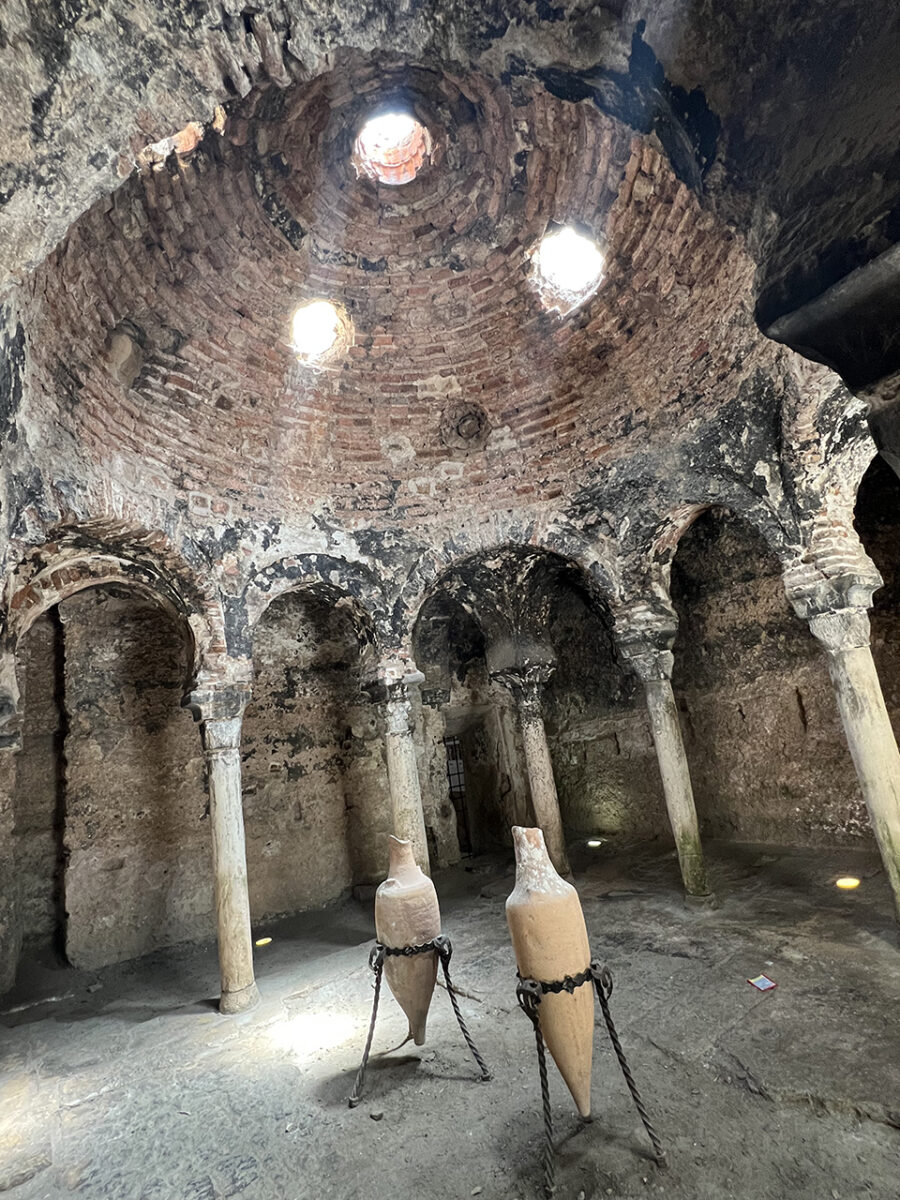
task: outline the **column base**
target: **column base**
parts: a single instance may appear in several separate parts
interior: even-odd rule
[[[713,910],[719,908],[719,902],[717,897],[714,893],[710,893],[702,895],[693,894],[685,892],[683,897],[685,905],[690,908],[697,910]]]
[[[260,997],[257,985],[255,981],[244,988],[234,992],[222,992],[219,1004],[220,1013],[231,1015],[247,1011],[253,1008],[258,1004]]]

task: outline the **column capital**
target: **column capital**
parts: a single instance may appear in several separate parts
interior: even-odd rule
[[[0,686],[0,751],[7,750],[15,752],[21,749],[22,739],[20,715],[18,708],[18,689],[13,693],[10,689]]]
[[[827,579],[795,583],[790,570],[785,573],[785,587],[788,598],[798,616],[807,621],[813,635],[831,653],[869,646],[870,632],[868,613],[874,591],[882,585],[881,577],[873,567],[873,572],[845,572]]]
[[[240,721],[252,694],[251,684],[246,681],[217,682],[206,683],[194,689],[185,698],[182,704],[190,709],[195,720],[204,725],[217,722]]]
[[[620,653],[629,667],[642,682],[671,679],[674,662],[672,651],[678,627],[678,618],[671,604],[657,596],[641,599],[619,607],[614,613],[614,637]]]
[[[867,609],[861,608],[845,608],[832,611],[813,614],[808,618],[810,630],[815,638],[832,654],[870,646],[870,627]]]
[[[4,648],[0,656],[0,750],[7,749],[15,751],[21,748],[21,724],[19,706],[20,697],[16,669],[15,654],[13,650]]]
[[[870,571],[846,572],[826,578],[809,579],[800,568],[790,567],[784,573],[785,590],[788,599],[798,616],[808,621],[821,615],[856,610],[864,615],[871,606],[873,593],[882,586],[883,580],[875,568]]]
[[[409,705],[410,701],[410,688],[417,686],[424,682],[425,676],[411,659],[397,656],[381,660],[363,679],[361,685],[363,689],[374,703],[401,704]]]
[[[505,666],[491,672],[491,679],[510,692],[519,708],[527,713],[534,712],[540,713],[543,690],[552,677],[556,664],[550,661],[542,661]]]
[[[623,658],[635,675],[644,683],[655,681],[671,680],[674,664],[674,656],[671,649],[660,647],[649,640],[636,638],[625,640],[617,638],[619,649]]]

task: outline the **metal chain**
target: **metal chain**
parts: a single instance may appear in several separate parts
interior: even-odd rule
[[[559,994],[564,991],[571,994],[579,987],[593,978],[590,966],[577,976],[566,975],[562,980],[549,982],[537,981],[542,994]]]
[[[363,1056],[356,1078],[353,1090],[348,1100],[349,1107],[353,1108],[359,1104],[374,1033],[376,1021],[384,966],[385,948],[377,942],[369,955],[369,968],[375,972],[373,1007],[368,1033]]]
[[[436,950],[437,939],[433,939],[424,943],[417,945],[398,947],[382,946],[385,956],[396,956],[409,957]],[[381,945],[376,942],[376,946]]]
[[[544,1192],[550,1198],[556,1190],[555,1171],[555,1156],[545,1048],[538,1015],[538,1007],[541,1001],[541,985],[538,981],[520,978],[516,993],[519,1004],[532,1023],[535,1037],[539,1071],[545,1136],[544,1156]]]
[[[492,1076],[478,1051],[463,1019],[449,973],[449,964],[452,954],[452,945],[448,936],[442,934],[434,939],[434,946],[439,956],[447,986],[447,991],[460,1029],[471,1053],[482,1073],[482,1081],[487,1082],[491,1080]]]
[[[609,998],[614,987],[610,970],[595,959],[590,966],[590,973],[593,980],[611,1042],[618,1059],[620,1067],[641,1119],[653,1146],[657,1165],[664,1168],[667,1164],[667,1156],[644,1105],[639,1091],[631,1073],[614,1024],[609,1006]]]

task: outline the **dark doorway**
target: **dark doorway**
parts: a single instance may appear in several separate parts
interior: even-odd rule
[[[459,736],[451,736],[443,739],[446,751],[449,795],[456,814],[458,843],[462,854],[472,854],[472,846],[466,801],[466,782],[462,748]]]

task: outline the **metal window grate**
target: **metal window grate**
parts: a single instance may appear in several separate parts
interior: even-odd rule
[[[461,798],[465,796],[465,776],[460,741],[458,737],[449,737],[444,739],[447,758],[447,771],[451,798]]]

